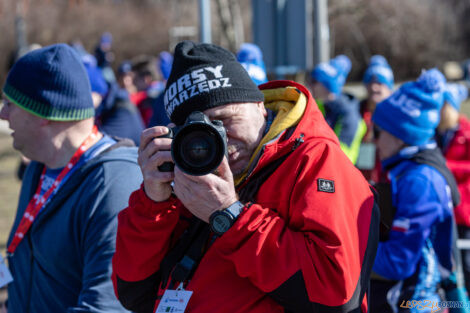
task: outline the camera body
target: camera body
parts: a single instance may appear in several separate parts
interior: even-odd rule
[[[171,153],[174,163],[166,162],[157,168],[161,171],[166,172],[173,171],[175,165],[184,172],[190,175],[196,176],[200,176],[208,174],[214,171],[219,166],[223,159],[223,157],[228,155],[227,148],[227,137],[222,121],[218,120],[211,121],[205,114],[199,111],[195,111],[190,114],[183,125],[170,128],[168,134],[160,137],[167,138],[172,138]]]

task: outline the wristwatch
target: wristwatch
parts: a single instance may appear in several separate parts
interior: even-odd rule
[[[231,205],[227,208],[222,210],[216,211],[211,214],[209,222],[211,230],[218,236],[220,236],[230,229],[230,228],[235,222],[245,205],[239,201],[237,201]]]

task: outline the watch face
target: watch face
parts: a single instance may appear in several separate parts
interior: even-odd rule
[[[224,214],[219,214],[214,216],[211,227],[212,226],[214,232],[221,234],[226,232],[231,226],[231,221],[229,217]]]

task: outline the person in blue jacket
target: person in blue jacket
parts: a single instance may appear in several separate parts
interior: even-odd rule
[[[341,148],[354,165],[358,158],[361,141],[367,130],[367,126],[361,117],[359,110],[359,101],[352,95],[342,91],[345,82],[351,68],[351,63],[348,57],[344,55],[340,55],[329,61],[318,64],[311,72],[309,84],[314,98],[320,108],[324,114],[326,121],[335,132],[340,141]]]
[[[94,56],[96,57],[98,67],[102,70],[106,81],[109,83],[115,82],[116,78],[113,70],[111,64],[114,60],[114,54],[112,50],[112,44],[113,40],[111,32],[104,32],[101,36],[99,41],[95,48],[94,52]]]
[[[170,122],[170,120],[166,113],[164,105],[164,93],[160,91],[155,93],[159,95],[152,95],[151,100],[153,113],[149,123],[147,126],[149,127],[158,126],[167,126]],[[173,62],[173,56],[170,52],[166,51],[162,51],[159,55],[159,69],[163,79],[160,85],[164,87],[165,86],[170,74]]]
[[[453,266],[452,254],[453,230],[453,206],[459,202],[459,196],[455,180],[446,166],[445,161],[434,140],[435,130],[439,122],[440,110],[443,104],[443,93],[445,85],[445,78],[436,68],[422,73],[416,81],[406,83],[388,98],[378,104],[372,118],[380,130],[377,144],[379,156],[391,182],[391,201],[389,209],[394,211],[388,238],[380,243],[373,268],[373,278],[371,282],[371,312],[431,312],[421,307],[407,305],[407,301],[429,300],[432,305],[436,305],[441,300],[438,293],[438,284],[452,272]]]
[[[87,53],[82,59],[89,78],[95,110],[95,122],[103,133],[115,137],[131,139],[135,145],[139,145],[141,132],[144,130],[144,124],[139,112],[135,105],[130,102],[128,91],[118,86],[117,82],[107,83],[103,75],[102,69],[98,68],[95,57]]]
[[[8,264],[14,280],[8,286],[8,313],[77,312],[109,313],[127,312],[115,298],[111,278],[111,259],[114,254],[118,212],[126,206],[130,193],[138,188],[142,180],[142,175],[137,162],[137,148],[129,145],[130,141],[117,141],[99,131],[94,125],[94,110],[87,73],[77,52],[67,44],[55,44],[29,53],[18,60],[9,73],[3,89],[3,106],[0,112],[0,118],[7,121],[12,130],[13,147],[31,160],[24,174],[16,215],[7,244]]]

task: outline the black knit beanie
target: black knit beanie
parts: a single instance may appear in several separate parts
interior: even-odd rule
[[[172,122],[178,125],[183,124],[192,111],[201,111],[218,106],[231,103],[260,102],[264,100],[264,96],[253,82],[246,71],[231,52],[215,45],[203,43],[199,44],[189,41],[183,41],[176,46],[172,68],[164,93],[164,102],[166,111]]]
[[[91,89],[87,74],[80,58],[73,48],[65,44],[56,44],[29,52],[18,60],[10,71],[3,89],[5,96],[12,102],[35,115],[49,120],[62,121],[73,121],[87,119],[93,117],[95,112],[91,96]]]

